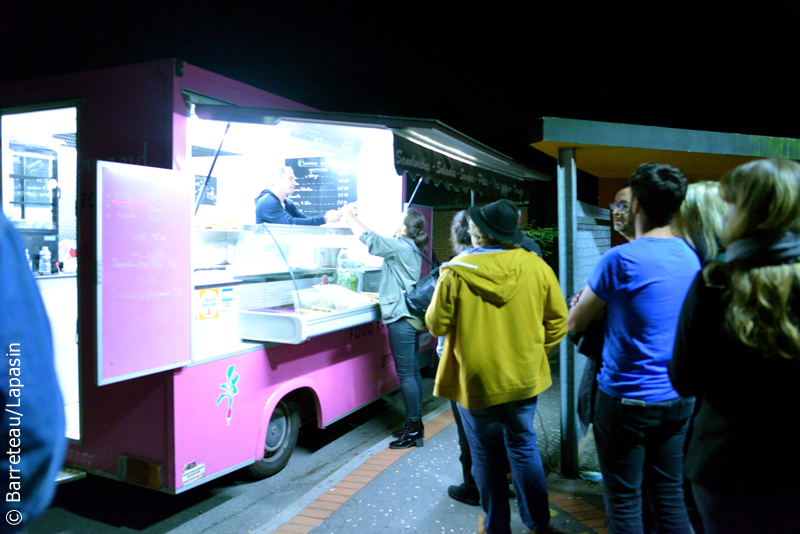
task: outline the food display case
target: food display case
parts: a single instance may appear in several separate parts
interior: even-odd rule
[[[227,289],[231,302],[238,302],[236,335],[242,343],[248,341],[297,344],[310,338],[380,319],[377,295],[382,260],[367,253],[366,246],[357,239],[349,228],[261,224],[244,226],[241,230],[195,230],[195,292],[209,291],[208,300],[198,294],[199,307],[197,318],[212,313],[215,308],[204,305],[206,301],[213,304]]]
[[[267,285],[272,281],[288,281],[283,290],[263,292],[268,296],[255,307],[239,310],[239,336],[244,340],[250,340],[298,344],[311,337],[381,319],[376,293],[361,293],[365,273],[380,271],[381,259],[367,255],[365,246],[347,228],[309,228],[281,225],[248,226],[242,231],[237,246],[236,263],[232,270],[234,278]]]

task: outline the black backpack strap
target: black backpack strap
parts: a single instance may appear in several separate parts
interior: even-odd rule
[[[419,250],[416,246],[412,245],[406,241],[403,242],[406,242],[411,249],[417,254],[421,256],[426,262],[428,262],[431,267],[431,271],[432,270],[436,267],[432,261]]]
[[[397,282],[401,292],[404,296],[407,295],[407,292],[403,285],[401,280],[398,275],[393,269],[389,268],[390,272],[391,271],[395,278]]]
[[[434,263],[423,254],[421,253],[417,247],[405,241],[411,249],[429,263],[431,267],[431,273],[439,266],[435,266]],[[401,291],[403,295],[407,295],[407,292],[404,287],[397,273],[393,269],[389,268],[392,273],[397,281]]]

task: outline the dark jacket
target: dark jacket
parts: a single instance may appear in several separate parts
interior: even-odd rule
[[[685,471],[690,480],[710,490],[741,491],[761,491],[766,488],[798,496],[797,480],[800,476],[800,463],[794,461],[797,448],[797,423],[800,419],[800,360],[783,360],[780,356],[767,358],[724,331],[723,323],[727,303],[724,298],[724,288],[706,286],[701,270],[688,293],[680,317],[669,373],[674,387],[682,396],[696,396],[701,404],[693,423],[693,430],[685,460]],[[792,301],[799,302],[800,293]]]
[[[267,223],[319,226],[325,223],[324,215],[309,217],[302,212],[290,199],[286,198],[284,202],[285,206],[282,206],[280,201],[274,193],[268,189],[264,189],[255,200],[256,206],[256,224]]]
[[[541,258],[543,255],[540,247],[536,241],[526,236],[523,236],[523,240],[520,247],[530,252],[534,252],[536,254]]]

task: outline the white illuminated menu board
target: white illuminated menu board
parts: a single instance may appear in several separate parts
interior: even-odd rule
[[[191,347],[192,285],[190,260],[191,256],[193,200],[193,181],[191,175],[166,169],[101,161],[97,163],[97,248],[98,262],[97,271],[98,385],[104,385],[186,365],[190,361]]]
[[[306,215],[311,216],[320,215],[332,209],[338,209],[346,204],[357,200],[357,176],[355,159],[315,157],[316,158],[299,158],[286,160],[286,165],[293,169],[298,183],[294,194],[289,197]]]

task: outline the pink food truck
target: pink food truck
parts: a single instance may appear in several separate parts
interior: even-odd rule
[[[284,467],[292,454],[301,424],[308,422],[322,427],[399,387],[376,299],[381,266],[346,226],[255,225],[254,200],[274,168],[291,165],[299,181],[293,200],[310,216],[356,201],[361,215],[385,236],[391,234],[420,177],[450,186],[519,195],[528,170],[437,122],[323,113],[174,59],[0,86],[0,121],[3,210],[22,235],[51,321],[70,444],[66,464],[72,472],[93,473],[176,494],[235,470],[246,469],[256,476],[270,476]],[[423,331],[421,351],[430,352],[436,340]],[[415,206],[425,214],[430,229],[434,210]]]

